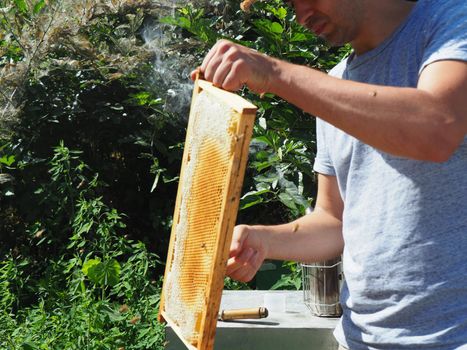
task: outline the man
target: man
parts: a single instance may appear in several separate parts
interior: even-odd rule
[[[200,68],[206,79],[227,90],[236,90],[245,85],[257,93],[270,92],[278,95],[317,117],[318,151],[314,166],[318,176],[318,192],[315,211],[291,223],[275,226],[236,226],[227,273],[236,280],[247,281],[252,278],[265,258],[307,261],[322,261],[342,254],[346,279],[342,294],[343,317],[334,334],[341,346],[352,350],[367,349],[467,349],[467,158],[467,2],[463,0],[421,0],[414,2],[399,0],[291,0],[299,22],[335,46],[351,42],[354,52],[327,75],[307,67],[287,63],[226,41],[219,41],[207,55]]]

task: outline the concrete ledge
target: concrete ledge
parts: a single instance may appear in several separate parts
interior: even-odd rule
[[[314,317],[303,302],[303,292],[299,291],[224,291],[221,304],[221,309],[237,309],[263,306],[264,294],[269,293],[284,293],[286,297],[286,312],[280,312],[270,311],[267,318],[259,320],[218,321],[215,342],[215,350],[298,350],[302,349],[311,350],[338,350],[338,345],[332,334],[338,322],[338,318],[328,318]],[[170,327],[166,327],[166,350],[182,350],[186,348]]]

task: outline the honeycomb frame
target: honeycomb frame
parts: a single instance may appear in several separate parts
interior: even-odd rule
[[[213,347],[226,267],[233,230],[235,224],[252,131],[257,108],[252,104],[235,94],[222,90],[203,80],[196,80],[194,88],[178,190],[159,310],[159,319],[168,323],[189,350],[211,350]]]

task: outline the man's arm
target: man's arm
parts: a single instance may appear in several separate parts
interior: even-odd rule
[[[309,262],[323,261],[339,256],[342,252],[344,244],[342,233],[342,221],[343,203],[338,188],[336,178],[332,176],[318,175],[318,192],[316,205],[313,213],[287,224],[271,226],[254,226],[240,225],[235,228],[227,268],[227,274],[234,279],[245,282],[252,279],[265,259],[290,260]]]
[[[318,116],[349,134],[374,147],[394,155],[428,161],[446,161],[462,142],[467,131],[467,63],[458,61],[441,61],[430,64],[421,74],[417,88],[386,87],[343,80],[331,77],[324,73],[307,67],[292,64],[272,58],[247,48],[225,41],[220,41],[212,49],[205,58],[200,69],[206,79],[227,90],[236,90],[245,84],[255,92],[270,92],[278,95],[311,114]]]
[[[440,61],[427,66],[421,74],[417,88],[404,88],[373,85],[337,79],[312,69],[281,62],[278,72],[271,85],[271,92],[275,93],[308,112],[316,115],[367,144],[391,154],[420,160],[435,161],[446,161],[462,142],[467,131],[467,63],[455,61]]]

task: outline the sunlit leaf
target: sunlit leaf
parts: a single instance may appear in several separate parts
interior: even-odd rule
[[[95,266],[100,263],[100,259],[89,259],[83,264],[82,271],[84,274],[84,275],[88,276],[89,270],[91,268]]]
[[[262,195],[269,193],[273,193],[268,189],[270,188],[266,188],[256,191],[251,191],[247,193],[241,198],[240,203],[240,208],[241,210],[249,208],[253,206],[264,202],[264,198]]]
[[[157,187],[161,172],[159,170],[156,174],[155,179],[151,188],[150,192],[152,193],[156,188]]]
[[[0,158],[0,163],[5,165],[7,166],[11,166],[15,161],[15,156],[11,155],[10,156],[6,155],[4,155],[4,156]]]
[[[40,0],[34,5],[33,12],[34,14],[38,14],[46,4],[45,1],[46,0]]]
[[[270,30],[274,33],[279,34],[283,33],[284,29],[282,25],[281,24],[277,22],[273,22],[270,27]]]
[[[27,4],[25,0],[14,0],[14,2],[16,6],[21,13],[26,13],[28,12],[28,8]]]
[[[278,195],[280,201],[289,208],[293,210],[297,210],[297,208],[296,204],[294,200],[290,194],[285,192],[283,192]]]
[[[119,282],[120,278],[121,268],[119,263],[114,259],[112,259],[90,266],[87,271],[87,275],[91,281],[98,285],[113,286]]]
[[[272,14],[273,13],[275,17],[281,20],[283,20],[286,18],[287,14],[287,10],[283,7],[279,7],[277,8],[273,6],[268,6],[268,10],[270,10]]]

